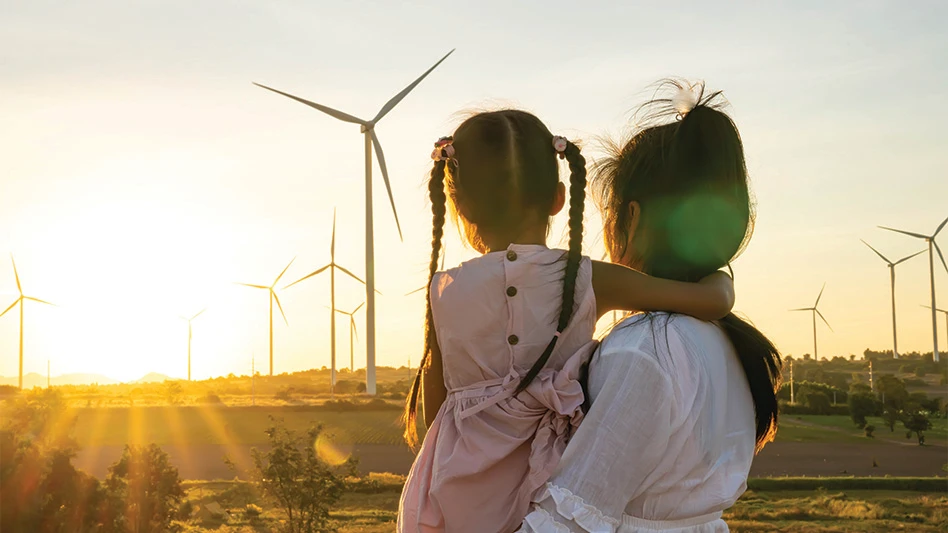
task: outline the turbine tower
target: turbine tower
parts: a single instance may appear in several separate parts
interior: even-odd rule
[[[814,356],[814,360],[818,360],[817,343],[816,315],[819,316],[832,332],[832,328],[823,316],[818,309],[818,304],[825,289],[825,282],[812,308],[804,308],[792,309],[791,311],[812,311],[813,329]]]
[[[318,269],[290,284],[286,288],[290,287],[319,274],[328,269],[330,274],[330,287],[331,305],[330,309],[331,353],[331,384],[330,389],[333,394],[336,381],[336,343],[335,306],[335,271],[337,269],[364,285],[366,283],[350,271],[335,262],[336,220],[336,215],[334,209],[333,225],[330,252],[330,263]]]
[[[192,321],[206,311],[206,307],[190,318],[183,316],[178,317],[188,323],[188,348],[187,371],[187,380],[191,382],[191,352],[192,330]]]
[[[277,295],[274,289],[276,285],[288,269],[295,259],[294,257],[276,278],[270,286],[242,283],[237,283],[240,285],[253,288],[267,290],[269,293],[269,375],[273,376],[273,303],[275,301],[286,324],[289,325]]]
[[[374,128],[380,120],[398,104],[424,79],[455,50],[452,50],[408,86],[389,100],[371,120],[365,120],[320,104],[259,84],[255,85],[295,100],[344,122],[360,125],[360,130],[364,137],[365,157],[365,193],[366,239],[365,243],[366,301],[367,316],[366,321],[366,342],[367,362],[366,385],[368,395],[375,395],[376,389],[375,347],[376,343],[375,316],[375,299],[374,240],[372,182],[372,156],[373,146],[378,158],[379,165],[391,205],[400,239],[402,235],[398,219],[383,153],[380,142]]]
[[[24,339],[24,315],[25,301],[29,300],[39,303],[49,305],[54,305],[49,302],[30,296],[26,296],[23,291],[14,259],[11,253],[11,260],[16,280],[17,288],[19,296],[13,303],[0,314],[0,318],[19,303],[20,324],[19,333],[19,355],[18,378],[18,384],[19,390],[23,388]]]
[[[943,313],[945,314],[946,324],[946,335],[948,335],[948,310],[938,309],[936,307],[935,311],[938,312]],[[931,309],[931,307],[926,305],[921,306],[926,308]]]
[[[358,310],[362,308],[365,302],[362,302],[353,311],[349,312],[338,310],[334,310],[339,313],[348,316],[350,320],[350,372],[354,372],[354,339],[357,335],[355,318],[354,317]]]
[[[890,273],[891,297],[892,316],[893,336],[893,353],[895,359],[899,358],[899,354],[897,348],[896,301],[895,296],[895,267],[900,264],[924,252],[923,250],[902,258],[893,262],[870,245],[866,241],[862,240],[861,241],[887,263]]]
[[[933,358],[936,363],[940,361],[938,346],[937,323],[937,308],[935,290],[934,263],[934,256],[933,249],[937,251],[942,263],[948,273],[948,268],[941,250],[937,243],[935,242],[935,238],[948,222],[947,217],[937,228],[932,235],[925,235],[887,227],[879,226],[880,228],[899,233],[924,240],[928,245],[930,273],[931,301],[932,314],[933,348]]]

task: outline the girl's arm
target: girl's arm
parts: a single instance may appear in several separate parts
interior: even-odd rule
[[[432,331],[431,354],[430,366],[424,371],[422,392],[423,414],[426,427],[430,427],[447,396],[447,389],[444,380],[442,357],[437,339],[436,332]]]
[[[599,317],[612,310],[666,311],[687,314],[703,320],[715,320],[725,317],[734,306],[734,292],[733,281],[725,272],[717,272],[706,277],[697,283],[684,282],[655,278],[621,265],[596,261],[592,261],[592,280],[597,302],[597,311]]]

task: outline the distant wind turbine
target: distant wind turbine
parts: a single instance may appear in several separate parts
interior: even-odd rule
[[[445,271],[446,251],[444,246],[442,243],[441,254],[441,258],[440,271]],[[428,285],[424,285],[420,287],[409,292],[404,295],[407,296],[423,291],[425,291],[428,287]]]
[[[936,250],[947,273],[948,271],[948,266],[940,248],[935,241],[935,238],[948,222],[947,217],[937,228],[932,235],[925,235],[887,227],[879,226],[880,228],[921,239],[928,243],[930,274],[931,300],[933,336],[933,358],[936,363],[940,361],[938,346],[937,323],[937,308],[935,290],[934,263],[934,256],[933,249]]]
[[[346,274],[360,283],[365,284],[365,282],[350,271],[335,262],[336,222],[336,215],[334,210],[331,244],[330,249],[330,263],[314,271],[286,286],[288,288],[301,282],[317,275],[328,269],[330,274],[330,291],[331,299],[330,316],[331,360],[331,392],[334,392],[334,388],[336,383],[336,347],[335,306],[335,271],[337,269]]]
[[[188,323],[188,348],[187,371],[187,377],[188,381],[191,381],[191,352],[192,330],[192,321],[206,311],[206,308],[205,308],[189,318],[184,316],[180,316],[180,318]]]
[[[351,312],[347,312],[340,310],[335,311],[339,313],[350,317],[350,372],[354,372],[354,339],[357,335],[355,318],[354,317],[358,310],[362,308],[364,304],[364,301]]]
[[[267,290],[269,293],[269,375],[273,376],[273,303],[275,301],[286,324],[289,325],[277,295],[274,289],[276,285],[288,269],[295,259],[294,257],[276,278],[270,286],[242,283],[237,283],[240,285],[253,288]]]
[[[890,273],[891,297],[892,316],[893,336],[893,350],[894,358],[899,358],[899,354],[897,348],[896,301],[895,296],[895,267],[900,264],[924,252],[923,250],[902,258],[893,262],[865,241],[861,241],[887,263]]]
[[[399,103],[424,79],[455,50],[452,50],[408,86],[389,100],[370,121],[343,112],[254,82],[258,86],[302,103],[342,121],[360,125],[360,131],[364,134],[365,157],[365,181],[366,251],[365,256],[366,268],[366,340],[367,362],[366,385],[368,394],[376,395],[375,330],[375,312],[374,235],[372,199],[372,155],[373,147],[378,157],[379,165],[388,194],[400,239],[402,235],[398,219],[382,148],[374,129],[377,123]]]
[[[945,314],[946,324],[946,335],[948,335],[948,310],[938,309],[936,307],[935,311],[938,312],[943,313]],[[931,309],[931,307],[926,305],[921,306],[926,308]]]
[[[11,263],[12,261],[19,296],[13,303],[0,314],[0,318],[18,304],[20,305],[19,353],[18,386],[21,390],[23,387],[23,374],[24,352],[24,315],[25,301],[28,300],[48,305],[54,305],[49,302],[33,297],[24,295],[14,259],[11,253]]]
[[[791,311],[812,311],[813,327],[814,354],[814,360],[818,360],[817,343],[816,316],[818,315],[832,332],[832,328],[823,316],[818,309],[818,304],[825,289],[825,282],[812,308],[804,308],[792,309]]]

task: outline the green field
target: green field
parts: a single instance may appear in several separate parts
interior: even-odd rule
[[[820,443],[831,442],[864,442],[868,441],[863,430],[856,427],[848,416],[842,415],[784,415],[780,419],[777,441],[812,442]],[[897,440],[913,444],[916,438],[905,439],[905,430],[901,423],[897,423],[894,432],[890,432],[880,417],[868,417],[868,423],[876,427],[874,435],[876,440]],[[926,444],[948,445],[948,419],[931,418],[932,428],[925,432]]]
[[[733,531],[740,532],[879,532],[896,530],[926,532],[945,531],[948,526],[948,494],[944,491],[862,490],[779,490],[782,480],[767,480],[767,490],[750,490],[723,516]],[[229,510],[228,516],[206,519],[194,518],[188,522],[186,531],[251,532],[267,531],[279,517],[275,510],[264,507],[263,516],[250,520],[244,511],[248,503],[262,504],[250,484],[229,482],[192,482],[187,484],[188,498],[197,505],[214,502]],[[393,530],[402,478],[395,476],[374,476],[379,485],[373,490],[347,493],[332,513],[341,533],[386,533]],[[797,486],[796,480],[783,481],[789,487]],[[849,483],[845,477],[839,480],[842,485]],[[755,480],[750,480],[750,487],[755,487]]]
[[[378,444],[402,444],[402,429],[398,423],[400,411],[395,409],[375,411],[329,411],[316,406],[280,407],[228,407],[208,406],[125,408],[75,408],[76,422],[74,434],[81,447],[123,445],[127,443],[154,443],[159,445],[216,444],[254,445],[266,442],[264,431],[271,423],[270,417],[281,419],[291,429],[304,430],[312,424],[322,424],[327,434],[339,443]]]

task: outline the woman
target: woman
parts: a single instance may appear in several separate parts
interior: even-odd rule
[[[753,455],[772,439],[776,429],[780,358],[776,349],[755,327],[731,314],[715,324],[680,315],[652,313],[630,317],[612,330],[590,364],[588,399],[593,403],[577,433],[572,438],[550,483],[537,498],[521,532],[619,532],[671,531],[699,533],[729,531],[720,515],[744,492]],[[606,244],[612,260],[656,276],[686,281],[699,279],[725,266],[739,253],[751,234],[753,215],[742,145],[736,126],[717,104],[720,92],[705,96],[703,85],[693,86],[668,81],[665,86],[677,90],[671,98],[655,100],[646,105],[646,120],[662,123],[643,129],[598,166],[593,183],[604,215]]]

